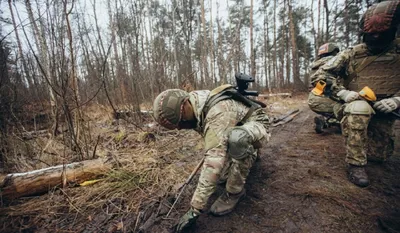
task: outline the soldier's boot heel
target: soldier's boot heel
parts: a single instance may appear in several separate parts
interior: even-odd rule
[[[214,202],[210,209],[210,211],[213,215],[220,216],[225,215],[233,211],[237,204],[245,195],[245,189],[243,189],[240,193],[236,194],[231,194],[226,191]]]
[[[369,184],[369,179],[364,166],[357,166],[349,164],[348,171],[348,179],[354,184],[360,187],[367,187]]]
[[[323,129],[325,125],[325,121],[323,117],[322,116],[318,116],[314,118],[315,127],[315,131],[317,134],[321,134],[323,131]]]

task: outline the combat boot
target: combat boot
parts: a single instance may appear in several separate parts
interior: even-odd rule
[[[210,211],[213,215],[220,216],[227,214],[233,211],[233,210],[237,204],[245,195],[245,189],[243,189],[240,193],[236,194],[231,194],[226,191],[214,202],[210,209]]]
[[[348,179],[354,184],[360,187],[366,187],[369,185],[369,181],[368,176],[366,172],[365,167],[361,166],[357,166],[349,164],[348,171]]]
[[[323,132],[323,128],[326,128],[326,122],[324,117],[322,116],[318,116],[314,118],[315,128],[315,130],[317,134],[321,134]]]

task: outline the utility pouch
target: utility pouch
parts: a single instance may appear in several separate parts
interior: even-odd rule
[[[359,93],[360,96],[369,101],[374,102],[378,99],[377,98],[373,90],[371,89],[367,86],[365,86]]]
[[[326,82],[325,82],[321,80],[317,82],[315,86],[312,90],[312,92],[314,95],[321,96],[324,92],[326,85],[327,85]]]

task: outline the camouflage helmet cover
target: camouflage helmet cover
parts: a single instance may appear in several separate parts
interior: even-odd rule
[[[339,48],[336,44],[332,43],[327,43],[323,44],[323,45],[319,47],[318,52],[318,56],[320,56],[326,54],[330,54],[336,50],[338,52],[339,52]]]
[[[400,0],[394,1],[384,1],[373,5],[367,9],[362,18],[360,24],[360,28],[363,33],[381,33],[397,27],[399,23],[400,13]]]
[[[158,123],[166,128],[170,129],[174,129],[179,128],[179,123],[182,119],[183,101],[189,97],[189,93],[185,91],[178,89],[169,89],[164,91],[158,95],[154,101],[153,106],[153,112],[155,119]]]

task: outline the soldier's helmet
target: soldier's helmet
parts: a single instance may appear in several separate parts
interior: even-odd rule
[[[376,33],[382,33],[386,32],[390,30],[396,30],[398,26],[400,18],[400,0],[394,1],[384,1],[374,5],[370,6],[364,14],[360,22],[360,28],[362,33],[367,33],[371,34]]]
[[[319,57],[328,56],[336,52],[336,53],[340,51],[338,46],[336,44],[332,43],[326,43],[319,47],[318,51],[318,55]]]
[[[182,118],[183,102],[189,97],[189,93],[185,91],[178,89],[169,89],[162,92],[158,95],[154,101],[153,106],[153,112],[155,119],[158,123],[166,128],[171,129],[175,129],[179,128],[179,124]]]

